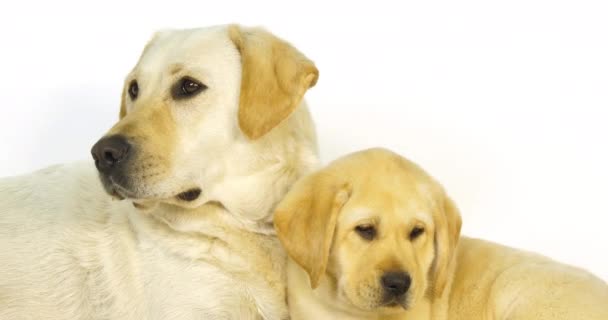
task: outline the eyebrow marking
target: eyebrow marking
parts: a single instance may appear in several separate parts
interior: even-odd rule
[[[369,208],[362,206],[360,207],[354,208],[352,213],[342,217],[341,221],[346,224],[350,224],[364,220],[370,223],[378,223],[378,216],[374,214],[372,210]]]
[[[126,85],[130,84],[133,79],[134,81],[137,77],[137,72],[135,68],[132,70],[126,75],[125,80]]]
[[[179,64],[176,64],[171,67],[170,74],[172,75],[176,75],[174,74],[178,73],[183,70],[183,65]]]
[[[420,222],[424,223],[425,224],[431,224],[432,222],[432,214],[431,214],[427,212],[419,211],[415,214],[414,218]]]

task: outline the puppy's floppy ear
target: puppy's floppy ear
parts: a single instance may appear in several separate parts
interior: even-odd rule
[[[266,134],[289,116],[300,103],[306,90],[315,85],[319,74],[313,62],[308,59],[290,44],[262,29],[243,29],[235,24],[229,27],[229,37],[240,52],[242,65],[242,75],[238,116],[239,126],[248,138],[256,139]]]
[[[338,214],[350,196],[350,186],[344,182],[340,182],[337,178],[322,172],[317,172],[299,181],[279,204],[275,212],[274,221],[278,236],[289,256],[309,274],[312,288],[316,288],[319,284],[320,280],[326,269],[334,235]]]
[[[453,268],[452,267],[455,262],[455,257],[456,249],[460,235],[462,220],[458,209],[452,200],[445,194],[442,202],[438,207],[434,216],[435,230],[435,247],[436,253],[434,265],[432,272],[433,280],[432,290],[435,297],[440,297],[444,291]]]

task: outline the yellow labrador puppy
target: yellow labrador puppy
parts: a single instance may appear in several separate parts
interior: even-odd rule
[[[297,182],[275,211],[275,224],[279,237],[291,258],[288,267],[289,306],[292,319],[392,319],[507,320],[530,319],[608,320],[608,286],[603,281],[580,269],[560,264],[542,256],[509,248],[481,240],[459,237],[461,219],[457,208],[437,182],[416,165],[393,153],[382,149],[372,149],[347,156],[334,162],[327,167]]]
[[[272,209],[296,179],[317,165],[317,150],[314,129],[302,97],[319,77],[315,65],[288,43],[263,30],[228,25],[201,29],[164,31],[157,33],[146,47],[139,61],[126,78],[118,123],[92,148],[93,162],[55,166],[27,175],[0,180],[0,319],[287,319],[284,271],[286,257],[272,226]]]

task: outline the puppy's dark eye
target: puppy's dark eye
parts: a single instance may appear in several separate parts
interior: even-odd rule
[[[137,98],[139,90],[137,81],[136,80],[132,80],[130,84],[129,83],[128,93],[131,99],[134,100]]]
[[[193,79],[189,77],[184,77],[177,82],[172,89],[171,92],[174,99],[180,99],[192,97],[207,88],[206,86],[198,81]]]
[[[411,234],[409,236],[410,240],[414,240],[424,233],[424,228],[422,227],[414,227],[410,233]]]
[[[376,236],[377,232],[375,227],[372,225],[360,225],[355,228],[355,231],[364,239],[369,241],[373,240]]]

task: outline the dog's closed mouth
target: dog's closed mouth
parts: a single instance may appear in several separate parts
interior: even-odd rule
[[[141,211],[149,211],[155,208],[158,204],[158,202],[153,200],[146,200],[142,201],[133,201],[132,204],[135,208]]]
[[[112,190],[111,194],[112,198],[119,200],[124,200],[125,198],[121,195],[114,189],[115,190]]]
[[[104,186],[109,194],[115,199],[119,200],[123,200],[127,198],[133,198],[129,196],[131,192],[127,189],[115,181],[113,177],[109,176],[106,183],[104,180]]]
[[[397,308],[399,307],[404,309],[407,310],[409,306],[408,307],[408,303],[406,299],[401,299],[404,301],[400,301],[398,300],[394,299],[384,304],[384,307],[393,308]]]
[[[202,189],[197,187],[188,189],[180,193],[163,195],[159,194],[138,194],[124,187],[116,181],[112,176],[106,177],[102,177],[103,185],[107,192],[113,199],[120,200],[129,199],[134,200],[138,200],[138,204],[134,207],[141,209],[148,206],[142,205],[141,201],[150,201],[170,198],[174,197],[182,201],[191,202],[199,198],[202,193]]]
[[[194,188],[187,191],[181,193],[177,195],[177,198],[184,201],[188,201],[188,202],[196,200],[200,195],[202,191],[200,188]]]

